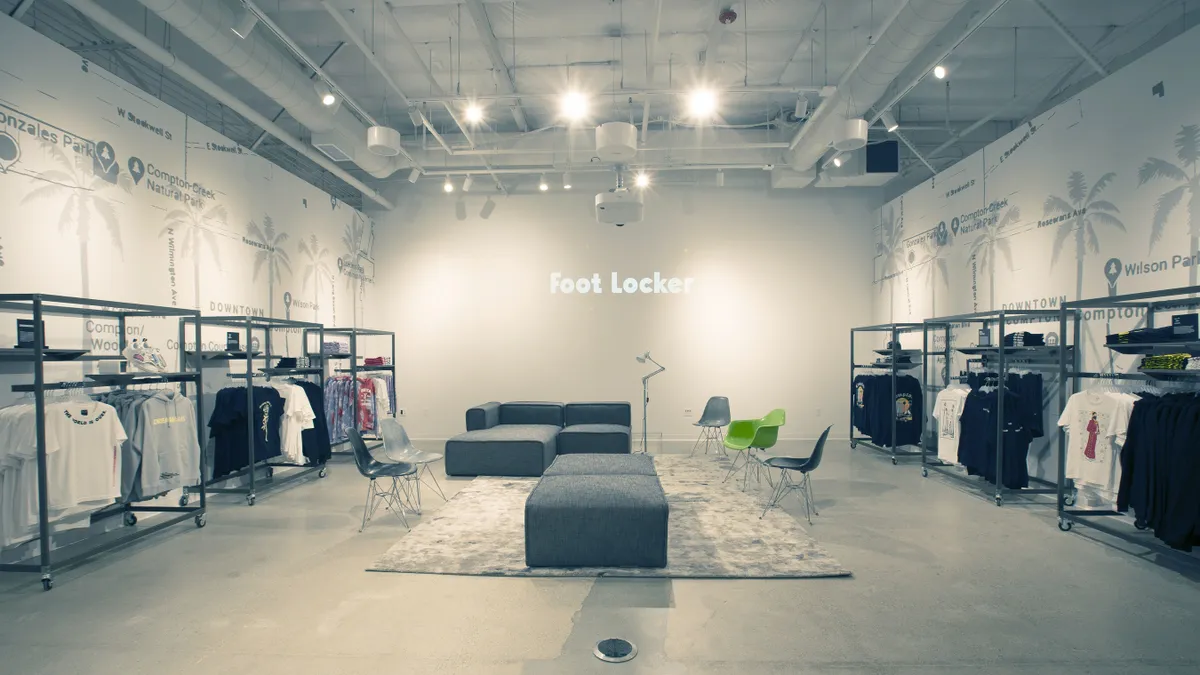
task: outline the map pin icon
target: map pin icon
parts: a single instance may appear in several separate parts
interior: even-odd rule
[[[131,157],[128,161],[127,165],[130,173],[135,183],[135,185],[140,183],[140,180],[145,176],[145,164],[137,157]]]
[[[1116,283],[1121,274],[1122,264],[1120,259],[1115,257],[1108,260],[1105,264],[1105,275],[1108,281],[1109,289],[1109,296],[1116,296]]]
[[[12,136],[6,133],[0,132],[0,173],[6,173],[8,168],[18,160],[21,154],[20,147]]]
[[[290,320],[290,310],[292,302],[292,296],[290,291],[284,293],[283,297],[283,301],[285,306],[285,318]]]

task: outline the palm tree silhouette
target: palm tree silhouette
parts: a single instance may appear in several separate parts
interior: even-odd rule
[[[1020,207],[1012,206],[1000,217],[983,228],[980,234],[971,244],[969,250],[969,261],[977,262],[980,267],[989,277],[989,309],[995,309],[995,265],[996,252],[1003,255],[1011,272],[1013,264],[1010,243],[1004,235],[1004,228],[1020,220]]]
[[[65,197],[58,223],[61,232],[74,232],[79,240],[81,291],[82,297],[90,297],[90,274],[88,245],[92,235],[91,228],[93,215],[97,216],[105,226],[114,246],[123,258],[123,247],[118,216],[114,204],[102,195],[113,185],[93,172],[93,159],[74,153],[70,156],[59,145],[43,142],[41,146],[59,168],[42,171],[39,176],[45,183],[26,194],[22,199],[22,205],[44,198],[57,199]],[[117,185],[128,194],[132,194],[133,180],[126,172],[119,172]]]
[[[1140,168],[1138,173],[1139,187],[1157,178],[1168,179],[1182,184],[1161,195],[1156,202],[1152,221],[1150,251],[1163,236],[1167,220],[1186,195],[1189,199],[1187,229],[1190,239],[1189,255],[1194,255],[1200,247],[1200,175],[1197,171],[1197,166],[1200,162],[1200,125],[1184,125],[1177,134],[1175,140],[1176,156],[1184,168],[1158,158],[1149,158]],[[1189,266],[1189,286],[1197,285],[1197,264]]]
[[[938,234],[935,228],[924,240],[921,245],[921,252],[926,261],[919,266],[919,275],[928,281],[930,290],[931,310],[936,317],[937,314],[936,305],[937,289],[940,281],[942,286],[948,286],[948,262],[945,255],[945,247],[940,245],[937,238]]]
[[[273,317],[274,289],[276,283],[281,281],[280,268],[286,269],[291,275],[290,260],[283,246],[290,236],[285,232],[276,232],[273,221],[269,215],[264,215],[262,228],[252,220],[247,227],[248,236],[266,247],[259,249],[256,255],[253,278],[256,282],[260,270],[266,263],[269,295],[268,304],[268,316]]]
[[[329,253],[328,249],[320,245],[317,237],[314,233],[308,241],[300,240],[297,245],[300,253],[306,257],[303,278],[303,289],[307,289],[311,280],[314,288],[314,319],[317,318],[319,301],[321,293],[321,284],[324,279],[331,279],[333,275],[325,260]]]
[[[1072,171],[1067,178],[1068,200],[1054,195],[1046,197],[1043,207],[1044,215],[1076,215],[1060,222],[1052,252],[1052,268],[1056,263],[1072,231],[1075,236],[1075,254],[1077,266],[1075,300],[1083,299],[1084,264],[1088,251],[1098,253],[1100,248],[1095,225],[1099,223],[1110,225],[1124,232],[1125,227],[1122,221],[1114,215],[1120,211],[1112,202],[1097,199],[1116,176],[1114,172],[1105,173],[1089,190],[1083,171]]]
[[[194,307],[201,309],[200,292],[200,249],[202,243],[207,247],[216,266],[220,270],[220,255],[216,235],[209,223],[225,226],[227,217],[225,206],[216,205],[206,210],[190,201],[184,208],[175,209],[167,213],[164,220],[165,226],[158,236],[163,237],[173,229],[182,232],[182,240],[180,251],[180,256],[191,256],[193,262],[194,284]]]
[[[345,265],[350,266],[358,266],[362,251],[361,246],[365,227],[364,223],[360,222],[356,213],[355,213],[345,227],[342,239],[342,243],[346,254]],[[364,283],[356,267],[351,267],[345,275],[346,287],[351,294],[353,326],[357,326],[358,297],[355,291],[356,281],[356,276],[360,277],[356,282],[360,286]]]
[[[883,258],[879,285],[881,293],[885,286],[890,286],[900,274],[905,263],[904,254],[903,229],[903,217],[896,218],[894,210],[889,207],[881,227],[881,238],[877,246],[877,256]],[[909,297],[909,308],[911,313],[911,297]]]

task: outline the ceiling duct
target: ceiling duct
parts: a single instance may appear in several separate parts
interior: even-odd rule
[[[324,146],[331,151],[321,150],[332,158],[339,153],[376,178],[386,178],[399,169],[409,167],[408,162],[374,154],[367,148],[367,127],[344,106],[334,110],[323,105],[314,93],[310,74],[300,69],[292,58],[274,45],[261,30],[252,31],[243,39],[235,31],[242,17],[240,11],[219,0],[138,0],[144,5],[235,73],[257,88],[282,107],[297,121],[312,132],[314,146]]]
[[[826,98],[795,136],[788,160],[793,169],[803,172],[814,167],[831,145],[846,137],[846,118],[859,116],[883,96],[892,82],[903,69],[916,59],[938,33],[952,22],[960,11],[977,0],[901,0],[897,11],[891,15],[869,45],[841,78],[832,97]],[[852,101],[856,110],[850,109]]]
[[[596,141],[597,155],[602,161],[612,163],[621,163],[630,161],[635,157],[637,150],[637,129],[634,125],[624,122],[609,122],[596,127]]]

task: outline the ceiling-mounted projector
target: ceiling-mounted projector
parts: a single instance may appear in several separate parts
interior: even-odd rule
[[[643,199],[641,190],[631,190],[623,187],[619,187],[595,195],[596,218],[599,223],[611,224],[621,227],[628,223],[636,223],[641,221],[643,216]]]

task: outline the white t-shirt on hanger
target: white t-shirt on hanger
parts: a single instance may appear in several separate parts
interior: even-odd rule
[[[933,416],[938,422],[937,456],[943,463],[958,464],[959,439],[961,434],[961,417],[967,396],[970,390],[964,387],[952,387],[943,390],[939,393],[935,401]]]
[[[302,431],[314,428],[315,414],[303,389],[294,384],[272,382],[272,386],[278,390],[285,401],[281,432],[281,452],[288,463],[302,465],[307,462],[303,452]]]
[[[1066,464],[1066,477],[1081,485],[1099,489],[1106,497],[1111,497],[1116,491],[1120,481],[1119,445],[1114,442],[1112,429],[1119,428],[1123,437],[1124,430],[1128,425],[1128,416],[1133,409],[1130,395],[1086,390],[1072,395],[1058,421],[1058,425],[1064,427],[1068,433]],[[1113,423],[1123,415],[1126,421]]]

